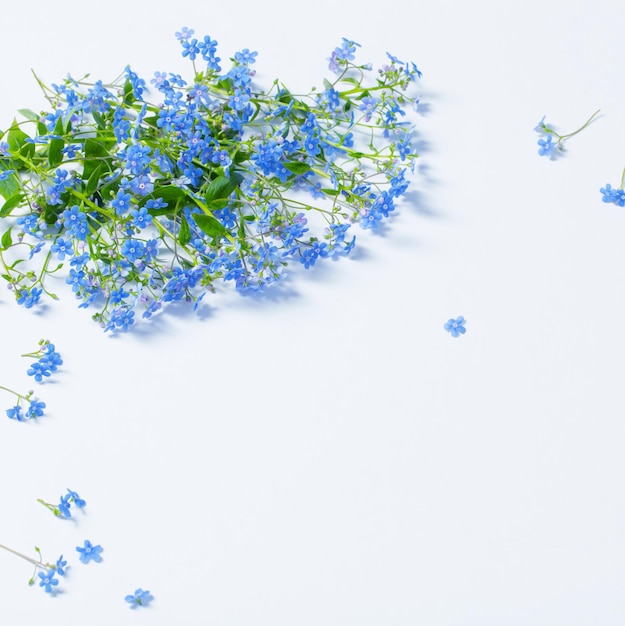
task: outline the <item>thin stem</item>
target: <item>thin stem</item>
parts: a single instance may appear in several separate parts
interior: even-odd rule
[[[591,117],[584,123],[582,127],[573,132],[566,135],[559,136],[559,142],[560,142],[577,134],[586,128],[600,112],[600,109],[593,113]]]
[[[14,395],[19,399],[21,400],[30,401],[30,394],[25,396],[11,389],[4,386],[0,385],[0,389],[8,392]]]
[[[1,548],[29,562],[36,567],[46,570],[52,567],[48,564],[44,564],[41,562],[36,560],[7,546],[0,544],[0,548]]]

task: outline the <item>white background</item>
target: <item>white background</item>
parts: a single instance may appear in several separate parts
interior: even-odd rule
[[[38,423],[18,424],[0,416],[0,542],[29,553],[37,544],[49,560],[63,553],[72,565],[56,598],[26,584],[32,568],[9,553],[0,553],[0,624],[108,625],[130,624],[248,626],[622,626],[625,622],[625,536],[623,374],[625,299],[625,209],[601,203],[600,187],[621,182],[625,120],[623,80],[625,4],[618,1],[345,1],[133,2],[117,0],[91,4],[62,1],[24,3],[3,21],[0,127],[7,128],[16,109],[45,107],[30,68],[46,82],[59,82],[67,73],[111,80],[128,64],[148,80],[157,69],[191,75],[172,33],[186,25],[218,40],[223,60],[245,46],[258,52],[259,83],[278,77],[298,90],[322,84],[330,52],[344,36],[361,42],[360,60],[383,64],[386,50],[421,67],[424,106],[417,122],[421,161],[410,194],[382,236],[360,232],[355,256],[302,272],[263,301],[218,293],[201,319],[181,307],[117,338],[105,335],[63,287],[61,301],[38,312],[18,308],[7,291],[0,294],[0,384],[28,389],[25,353],[43,336],[52,340],[66,360],[61,373],[36,390],[50,410]],[[553,162],[538,156],[534,126],[543,115],[563,133],[574,130],[600,107],[602,117],[569,142],[565,156]],[[55,500],[69,486],[87,499],[86,514],[69,521],[56,520],[35,499]],[[74,548],[87,539],[104,547],[102,564],[81,565]],[[139,586],[156,596],[150,608],[131,611],[122,599]],[[467,317],[467,335],[454,340],[441,326],[457,314]]]

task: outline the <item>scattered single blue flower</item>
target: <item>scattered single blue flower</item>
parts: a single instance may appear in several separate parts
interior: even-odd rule
[[[444,328],[446,331],[451,333],[452,337],[458,337],[462,334],[466,333],[466,329],[464,326],[466,322],[465,318],[463,316],[459,316],[455,319],[451,318],[445,323]]]
[[[84,540],[84,547],[76,547],[76,550],[80,553],[79,559],[82,563],[86,564],[92,560],[98,563],[102,561],[101,553],[103,549],[100,545],[94,545],[88,540]]]
[[[46,593],[52,593],[54,587],[58,585],[59,581],[55,577],[55,570],[48,570],[45,572],[39,572],[38,576],[40,577],[39,586],[44,588]]]
[[[63,558],[63,554],[57,559],[55,567],[56,573],[60,576],[65,576],[65,569],[67,565],[67,560],[66,562]]]
[[[153,598],[149,591],[139,588],[131,595],[127,595],[124,600],[131,605],[130,608],[135,608],[138,606],[146,606]]]

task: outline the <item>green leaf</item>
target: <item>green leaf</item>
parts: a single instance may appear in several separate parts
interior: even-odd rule
[[[61,163],[63,159],[63,155],[62,151],[64,146],[64,140],[60,136],[64,134],[63,122],[60,116],[57,120],[54,131],[55,136],[56,134],[60,138],[54,138],[50,140],[48,155],[48,160],[51,167],[55,167]]]
[[[51,168],[53,168],[59,165],[63,160],[63,155],[64,141],[61,139],[54,138],[50,140],[48,156],[48,160]]]
[[[116,142],[112,139],[97,137],[95,138],[86,138],[84,145],[84,151],[83,180],[89,180],[94,171],[99,167],[105,168],[109,171],[113,171],[112,163],[113,159],[109,154],[109,150]]]
[[[24,197],[24,193],[17,193],[7,199],[0,210],[0,217],[4,217],[9,216],[13,208],[14,208],[20,204]]]
[[[36,122],[39,120],[40,116],[36,113],[30,109],[19,109],[18,112],[24,117],[30,121]]]
[[[326,188],[322,188],[321,191],[325,194],[329,196],[335,196],[339,195],[340,191],[335,189]]]
[[[89,197],[95,192],[98,187],[100,179],[105,168],[100,162],[90,175],[84,190],[85,195]]]
[[[10,229],[5,232],[0,240],[0,249],[2,250],[6,250],[12,245],[11,230],[12,229]]]
[[[180,245],[185,246],[191,239],[191,234],[189,225],[184,215],[181,216],[180,229],[178,234],[178,238]]]
[[[287,162],[283,164],[288,170],[298,175],[304,174],[311,170],[311,166],[307,163],[303,162]]]
[[[210,205],[213,201],[228,198],[233,191],[239,186],[243,179],[241,175],[232,173],[229,177],[223,176],[219,176],[211,182],[206,191],[204,196],[206,203]]]
[[[198,227],[207,235],[217,240],[228,233],[227,229],[215,217],[204,214],[192,214],[192,217]]]
[[[128,105],[132,105],[136,99],[134,93],[132,84],[129,79],[125,81],[123,90],[124,98],[124,103]]]
[[[149,194],[142,199],[140,206],[143,206],[149,199],[162,199],[167,205],[167,207],[148,209],[148,213],[153,216],[166,215],[170,216],[174,214],[175,209],[183,200],[188,198],[186,192],[182,189],[174,185],[166,185],[156,188]]]
[[[18,152],[24,156],[31,157],[34,152],[35,148],[34,144],[25,142],[31,137],[19,128],[16,120],[14,119],[11,127],[7,135],[7,141],[10,151],[15,153]],[[22,167],[20,164],[20,170]]]
[[[106,122],[102,115],[101,115],[94,110],[92,110],[91,113],[99,129],[102,130],[106,128]]]
[[[8,199],[18,193],[21,188],[19,184],[18,180],[15,175],[10,175],[5,179],[0,182],[0,195],[6,199]],[[0,161],[0,171],[5,171],[8,169],[13,169],[13,167],[7,166],[4,162]]]
[[[61,205],[47,205],[44,207],[43,214],[44,221],[49,225],[55,224],[59,216],[64,209],[64,207],[61,203]]]

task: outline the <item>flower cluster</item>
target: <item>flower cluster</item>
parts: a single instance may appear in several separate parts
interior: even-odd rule
[[[534,129],[537,132],[543,135],[537,142],[539,147],[538,154],[553,159],[557,154],[556,150],[560,151],[564,149],[564,142],[573,136],[577,134],[586,128],[600,112],[598,109],[580,128],[573,132],[563,135],[559,135],[552,127],[545,125],[545,116],[541,119]]]
[[[59,366],[63,364],[62,356],[55,350],[55,345],[46,340],[39,341],[39,350],[35,352],[22,355],[23,356],[37,358],[38,360],[30,366],[26,373],[30,376],[33,376],[36,382],[42,382],[45,377],[49,377],[52,372],[56,372]]]
[[[20,111],[25,118],[0,135],[0,192],[6,200],[0,210],[0,219],[7,227],[0,239],[0,266],[18,303],[30,309],[48,290],[46,276],[59,271],[83,307],[96,307],[93,317],[106,331],[124,331],[134,324],[137,307],[147,319],[175,300],[198,302],[220,283],[233,284],[240,293],[258,292],[286,277],[286,267],[294,260],[308,269],[324,258],[348,254],[355,244],[352,224],[374,230],[390,215],[407,189],[416,157],[409,111],[419,101],[406,91],[421,74],[415,64],[404,62],[391,55],[372,77],[372,65],[355,62],[358,43],[345,39],[331,54],[329,67],[335,76],[307,94],[297,95],[277,80],[265,91],[254,85],[256,53],[246,49],[236,52],[225,70],[217,53],[217,42],[209,37],[195,38],[188,27],[175,34],[194,70],[190,82],[175,73],[156,72],[149,84],[129,67],[111,84],[69,78],[50,88],[40,83],[51,108],[46,112]]]
[[[63,364],[62,356],[56,351],[54,344],[47,340],[40,340],[38,350],[21,355],[24,357],[36,358],[38,360],[30,366],[27,371],[28,375],[33,377],[36,382],[41,383],[45,378],[50,376],[52,372],[56,372],[59,366]],[[9,392],[17,398],[17,403],[12,407],[6,410],[7,417],[20,421],[25,421],[29,419],[43,416],[47,404],[33,397],[35,392],[31,390],[24,395],[0,384],[0,389]],[[24,413],[22,402],[28,403],[28,407]]]
[[[599,190],[602,195],[602,201],[606,203],[612,203],[621,207],[625,206],[625,192],[623,188],[625,184],[625,171],[624,169],[621,179],[620,187],[614,189],[609,182]]]
[[[47,593],[53,594],[59,583],[57,576],[64,577],[66,573],[67,562],[62,555],[53,563],[44,562],[39,548],[35,547],[38,558],[36,559],[15,550],[5,545],[0,544],[0,548],[9,552],[31,563],[34,567],[35,571],[29,581],[30,586],[36,582],[36,573],[39,579],[39,585]],[[71,517],[70,508],[72,504],[79,508],[83,508],[87,503],[74,491],[67,489],[67,494],[61,496],[59,506],[52,505],[40,499],[37,500],[53,512],[55,516],[67,518]],[[79,559],[84,565],[92,561],[99,563],[103,560],[101,554],[103,550],[102,546],[93,544],[90,540],[84,540],[83,545],[75,548],[79,555]]]
[[[50,510],[55,516],[67,519],[71,518],[71,511],[70,511],[72,504],[76,507],[81,509],[86,506],[86,501],[81,498],[80,497],[77,492],[67,489],[67,493],[60,496],[58,505],[51,504],[41,499],[37,501]]]

